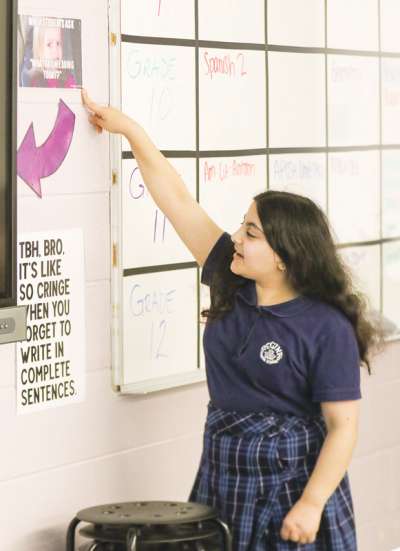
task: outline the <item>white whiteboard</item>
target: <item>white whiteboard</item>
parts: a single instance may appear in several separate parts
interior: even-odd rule
[[[383,52],[395,52],[400,53],[400,34],[398,31],[398,25],[397,23],[400,19],[400,5],[398,0],[380,0],[380,11],[381,33],[381,48]]]
[[[400,59],[384,58],[382,60],[381,92],[382,96],[382,142],[385,144],[394,144],[399,143],[400,139]]]
[[[366,247],[352,247],[346,248],[341,251],[343,257],[349,265],[354,271],[358,281],[360,289],[368,295],[373,306],[376,310],[380,311],[380,297],[381,281],[380,274],[381,272],[380,247],[377,245]]]
[[[400,233],[400,150],[388,150],[382,152],[382,233],[384,238],[397,237]]]
[[[325,146],[326,142],[325,111],[325,59],[322,54],[312,54],[281,52],[270,52],[268,56],[269,80],[269,146],[273,148],[304,147],[312,147]]]
[[[123,321],[124,325],[123,358],[125,366],[123,384],[136,383],[192,371],[197,362],[197,269],[182,270],[124,277],[124,294],[123,299],[125,304]],[[139,371],[135,368],[137,363],[142,367]]]
[[[200,159],[200,176],[199,189],[200,203],[204,209],[216,223],[230,233],[234,233],[242,222],[253,197],[266,189],[266,155],[246,157],[224,157]],[[224,209],[224,205],[229,206]]]
[[[319,0],[268,0],[268,12],[267,17],[268,39],[268,44],[287,46],[312,47],[325,47],[325,14],[324,3]],[[298,24],[300,20],[302,24]]]
[[[135,159],[125,159],[122,163],[122,205],[123,237],[123,265],[124,269],[192,261],[193,259],[189,252],[178,237],[173,227],[156,205],[150,195],[144,183]],[[192,195],[196,198],[196,164],[195,159],[171,159],[171,162],[183,179]],[[140,239],[131,239],[136,235],[140,235]]]
[[[263,44],[265,40],[264,23],[264,0],[233,0],[201,0],[199,3],[199,39],[204,40],[227,42],[242,43],[242,42]]]
[[[287,191],[308,197],[315,202],[326,212],[326,157],[325,153],[287,153],[279,155],[270,155],[269,160],[269,188],[281,191]]]
[[[318,0],[223,0],[219,2],[186,0],[111,0],[110,29],[117,37],[117,46],[110,46],[111,64],[110,81],[111,103],[139,122],[182,177],[192,195],[221,228],[231,233],[237,230],[254,195],[266,189],[289,191],[309,197],[323,208],[341,245],[341,252],[375,308],[400,327],[400,44],[398,28],[398,0],[329,0],[326,5]],[[115,137],[112,142],[113,168],[117,179],[111,190],[113,369],[114,388],[121,392],[141,393],[205,380],[201,311],[210,306],[209,288],[200,284],[200,269],[148,193],[126,140]]]
[[[376,240],[380,238],[380,164],[379,151],[354,151],[350,152],[339,152],[329,154],[329,218],[342,244]]]
[[[368,57],[343,55],[329,55],[328,60],[328,105],[329,135],[328,142],[329,146],[341,146],[374,145],[379,143],[379,60],[374,57]]]
[[[205,150],[236,149],[253,149],[266,147],[266,100],[265,53],[257,51],[199,48],[200,123],[200,149]]]
[[[327,28],[328,42],[328,47],[333,48],[351,50],[361,50],[374,51],[378,50],[379,29],[377,24],[378,20],[378,0],[327,0],[327,18],[328,24]]]
[[[170,0],[166,1],[158,0],[121,0],[121,33],[128,35],[165,37],[186,39],[194,39],[195,28],[194,15],[195,17],[194,0]]]
[[[400,295],[399,291],[400,283],[400,244],[398,240],[397,242],[387,243],[383,244],[383,314],[400,328]]]
[[[182,149],[195,150],[195,48],[142,44],[121,43],[122,102],[122,110],[146,129],[159,149]],[[130,151],[129,143],[123,138],[123,147],[124,151]]]

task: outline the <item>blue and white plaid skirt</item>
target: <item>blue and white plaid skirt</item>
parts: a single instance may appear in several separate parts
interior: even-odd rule
[[[223,410],[210,403],[204,437],[204,447],[199,469],[189,500],[220,509],[220,518],[230,527],[233,551],[357,551],[353,506],[347,473],[324,507],[320,527],[314,542],[303,545],[282,539],[280,533],[284,518],[301,496],[315,465],[327,432],[323,417],[302,418],[292,414],[279,415],[275,413],[261,414],[242,414]]]

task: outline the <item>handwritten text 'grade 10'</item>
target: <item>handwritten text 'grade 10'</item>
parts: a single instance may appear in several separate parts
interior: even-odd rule
[[[152,81],[156,80],[162,83],[162,89],[158,86],[153,86],[152,90],[149,121],[151,123],[153,116],[153,111],[162,122],[166,119],[171,111],[172,103],[172,94],[171,89],[164,83],[176,80],[176,63],[177,59],[172,57],[167,59],[155,57],[141,57],[139,50],[134,50],[128,55],[127,66],[128,75],[133,79],[148,79]]]

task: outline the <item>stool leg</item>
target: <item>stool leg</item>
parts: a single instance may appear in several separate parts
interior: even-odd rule
[[[136,551],[137,533],[135,528],[131,528],[128,532],[127,541],[127,551]]]
[[[102,542],[95,542],[85,551],[95,551],[100,548],[103,548],[104,550],[104,544],[103,546]]]
[[[66,541],[66,551],[75,551],[75,530],[76,526],[80,523],[80,520],[75,517],[71,522],[69,525],[67,532]]]
[[[232,551],[232,544],[231,537],[229,529],[227,525],[219,519],[215,519],[214,518],[215,522],[219,524],[223,534],[223,538],[225,543],[225,547],[224,551]]]

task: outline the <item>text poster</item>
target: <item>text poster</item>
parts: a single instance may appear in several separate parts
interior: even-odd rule
[[[18,305],[27,305],[27,340],[17,344],[17,416],[83,401],[85,397],[85,291],[83,231],[80,229],[46,232],[38,232],[18,234]]]
[[[46,16],[19,15],[18,33],[19,79],[19,86],[23,87],[56,88],[73,89],[82,87],[82,63],[81,40],[81,20]]]

